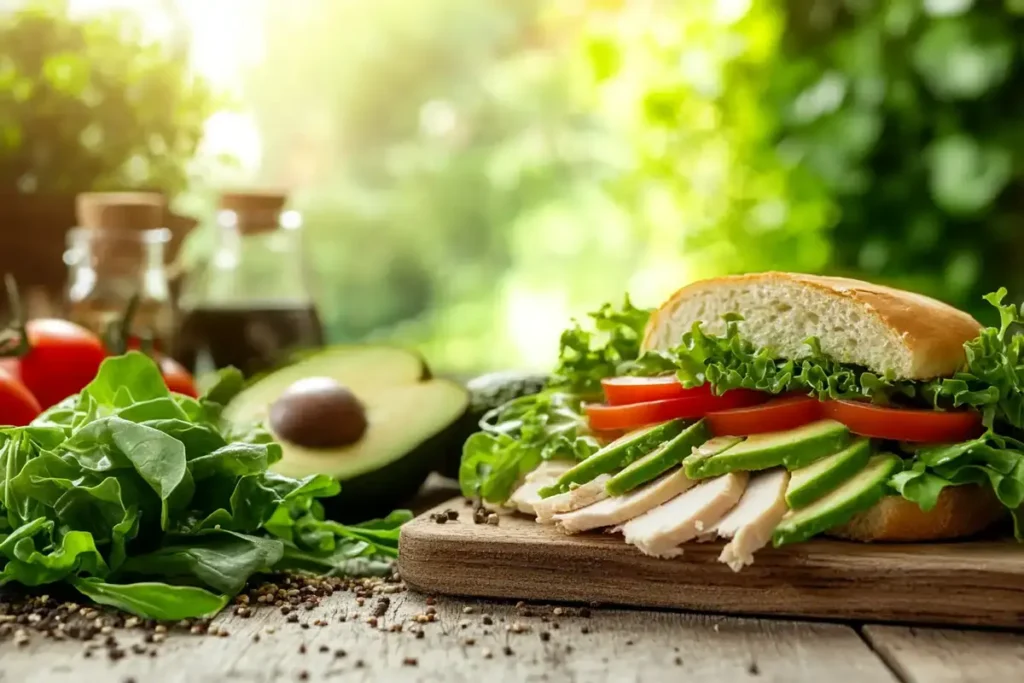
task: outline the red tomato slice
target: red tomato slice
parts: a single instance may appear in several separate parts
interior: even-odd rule
[[[645,425],[681,418],[692,419],[702,417],[708,413],[753,405],[766,399],[764,393],[739,389],[726,392],[722,397],[711,394],[616,406],[597,404],[590,404],[585,407],[591,429],[599,431],[614,430],[630,430]]]
[[[7,426],[26,426],[41,413],[41,406],[33,394],[19,381],[4,370],[0,370],[0,425]]]
[[[813,397],[805,396],[794,396],[774,399],[762,405],[741,408],[719,412],[708,413],[705,418],[713,434],[717,436],[746,436],[755,434],[793,429],[817,420],[821,415],[821,403]]]
[[[602,384],[606,400],[609,405],[623,405],[696,396],[707,396],[712,393],[710,385],[706,383],[700,386],[690,389],[685,389],[674,375],[669,376],[647,377],[622,376],[603,379]]]
[[[593,435],[602,445],[607,445],[620,438],[626,433],[618,430],[616,431],[612,431],[594,432]]]
[[[940,443],[965,441],[976,437],[983,432],[982,417],[975,411],[940,412],[931,410],[887,408],[854,401],[827,401],[822,406],[824,415],[843,423],[854,433],[874,438],[921,443]]]

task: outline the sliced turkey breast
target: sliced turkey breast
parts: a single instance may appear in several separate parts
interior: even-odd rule
[[[736,571],[754,562],[753,553],[767,544],[771,538],[774,529],[788,509],[785,499],[790,474],[784,469],[780,468],[760,473],[752,477],[739,502],[718,524],[711,535],[732,539],[723,549],[718,559]]]
[[[541,499],[533,503],[534,512],[537,516],[537,522],[548,524],[554,523],[554,515],[574,511],[609,497],[605,485],[611,476],[607,474],[602,474],[594,479],[564,493]]]
[[[677,546],[694,538],[717,523],[740,499],[748,479],[747,472],[733,472],[701,483],[669,501],[625,523],[621,528],[626,541],[646,554],[658,557],[674,557],[684,552]]]
[[[620,524],[636,517],[668,501],[691,488],[697,482],[687,477],[681,466],[625,495],[605,499],[572,512],[554,515],[554,520],[564,532],[573,533]]]
[[[540,489],[553,484],[563,473],[572,467],[574,463],[562,460],[544,462],[524,477],[524,482],[512,495],[506,505],[525,514],[535,515],[534,504],[542,499],[538,493]]]

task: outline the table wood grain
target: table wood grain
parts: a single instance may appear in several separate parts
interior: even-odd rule
[[[0,683],[203,683],[217,681],[276,683],[299,681],[497,682],[512,681],[588,682],[682,680],[714,683],[807,682],[842,680],[888,683],[1018,680],[1024,667],[1024,633],[915,628],[747,618],[672,611],[571,606],[435,596],[405,590],[388,596],[392,602],[375,627],[367,623],[377,599],[368,597],[361,606],[352,592],[337,592],[311,611],[300,610],[298,623],[289,622],[276,608],[261,608],[245,619],[227,610],[213,624],[229,633],[226,637],[172,632],[162,644],[144,643],[142,630],[118,630],[114,634],[127,656],[111,662],[99,638],[92,646],[76,641],[54,641],[37,634],[23,647],[9,640],[0,643]],[[436,621],[419,624],[431,609],[436,611]],[[400,623],[400,633],[389,630]]]
[[[868,642],[900,678],[907,681],[936,683],[1010,681],[1024,680],[1024,635],[1017,633],[920,628],[868,625],[863,628],[863,634]]]
[[[635,607],[673,608],[774,618],[812,618],[936,625],[1024,628],[1024,549],[1015,541],[978,541],[967,543],[874,544],[819,539],[780,548],[765,547],[756,553],[754,563],[737,573],[718,561],[723,542],[688,543],[679,558],[659,559],[644,555],[616,534],[593,532],[569,536],[554,527],[517,514],[502,515],[499,525],[473,523],[472,509],[456,497],[434,508],[438,513],[450,508],[460,512],[457,520],[437,525],[428,512],[405,525],[401,530],[399,568],[409,584],[426,591],[502,599],[569,600]]]
[[[37,635],[27,646],[0,643],[0,682],[69,683],[100,681],[155,683],[222,681],[272,682],[310,680],[450,682],[509,681],[639,681],[672,679],[721,683],[762,680],[794,681],[849,680],[889,683],[898,680],[852,627],[834,624],[773,621],[665,612],[593,609],[588,618],[572,613],[556,617],[553,605],[517,607],[513,604],[438,598],[435,605],[437,621],[423,625],[424,637],[416,638],[412,620],[429,608],[425,596],[410,592],[391,595],[392,605],[375,629],[366,623],[373,599],[359,607],[351,594],[337,594],[312,611],[303,610],[301,624],[325,620],[328,626],[304,628],[288,621],[275,609],[266,609],[245,620],[228,613],[213,622],[230,633],[227,637],[174,633],[164,642],[139,655],[130,648],[142,638],[140,630],[116,634],[128,656],[112,663],[101,646],[87,659],[85,643],[54,642]],[[394,624],[403,624],[403,632],[387,631]],[[155,647],[159,656],[147,655]]]

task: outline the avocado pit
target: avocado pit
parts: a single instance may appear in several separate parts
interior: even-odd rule
[[[269,407],[269,420],[271,429],[283,439],[299,446],[314,449],[329,449],[347,446],[358,442],[366,432],[368,425],[364,406],[351,391],[332,378],[326,377],[306,377],[291,384]]]

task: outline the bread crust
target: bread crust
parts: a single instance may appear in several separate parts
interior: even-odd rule
[[[968,314],[940,301],[918,294],[848,278],[769,271],[761,273],[720,277],[696,282],[679,289],[653,313],[645,331],[643,350],[653,347],[657,330],[670,322],[671,316],[683,300],[702,291],[724,285],[783,281],[814,289],[832,297],[850,300],[876,317],[899,338],[912,356],[912,371],[906,379],[928,379],[952,375],[963,367],[966,361],[963,344],[977,337],[982,328],[981,324]]]
[[[870,509],[857,515],[847,523],[828,532],[828,536],[865,542],[881,541],[902,542],[949,540],[971,536],[983,530],[1007,514],[1007,510],[998,500],[989,486],[967,485],[948,487],[941,491],[935,507],[925,513],[916,503],[895,495],[887,496]]]

